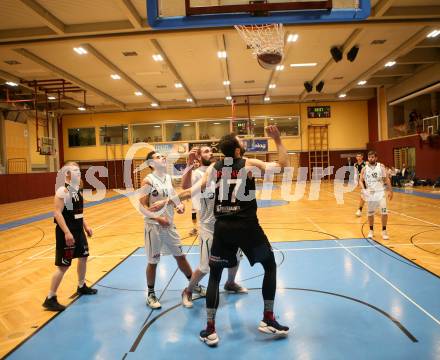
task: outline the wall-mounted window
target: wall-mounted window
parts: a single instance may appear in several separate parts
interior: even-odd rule
[[[265,137],[264,126],[265,128],[265,119],[263,118],[255,118],[251,120],[251,134],[252,134],[256,137]]]
[[[276,125],[278,128],[281,134],[281,136],[299,136],[300,134],[300,118],[297,116],[293,116],[289,117],[271,117],[267,118],[267,125]]]
[[[118,126],[108,126],[100,127],[100,145],[115,144],[128,144],[128,125],[122,125]]]
[[[68,141],[69,147],[96,146],[96,141],[95,128],[73,128],[68,130]]]
[[[166,123],[165,125],[166,137],[166,141],[185,141],[192,140],[196,139],[196,133],[195,122],[180,122],[176,123]]]
[[[213,140],[220,139],[224,135],[230,133],[230,120],[213,120],[209,121],[199,121],[199,140]]]
[[[143,124],[139,125],[132,125],[132,143],[144,142],[148,143],[153,142],[163,142],[162,135],[162,125],[158,124]]]

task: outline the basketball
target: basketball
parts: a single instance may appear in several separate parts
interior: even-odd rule
[[[259,54],[257,57],[258,62],[260,66],[267,70],[274,70],[278,64],[282,61],[282,54],[278,53],[262,53],[264,54]]]

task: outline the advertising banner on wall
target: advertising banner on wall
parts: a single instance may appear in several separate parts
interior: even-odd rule
[[[246,150],[246,152],[268,152],[268,140],[266,139],[243,139],[243,144]]]
[[[268,139],[242,139],[243,144],[247,152],[268,152]],[[189,148],[190,150],[194,147],[210,146],[212,148],[214,153],[219,153],[220,151],[218,147],[219,143],[218,141],[206,141],[202,142],[197,142],[189,143]]]
[[[188,143],[162,143],[160,144],[154,144],[154,147],[155,151],[165,155],[174,154],[182,154],[188,153]]]

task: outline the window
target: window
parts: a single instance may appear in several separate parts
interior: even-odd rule
[[[278,129],[280,130],[281,136],[299,136],[299,130],[300,120],[298,116],[294,116],[290,117],[269,117],[267,120],[268,125],[277,125]]]
[[[162,142],[162,125],[156,124],[144,124],[140,125],[132,125],[132,143],[144,142],[148,143],[153,142]]]
[[[128,125],[122,125],[120,126],[108,126],[100,127],[100,145],[115,144],[128,144]]]
[[[96,144],[95,128],[75,128],[71,129],[68,129],[68,139],[69,147],[91,146],[95,146]]]
[[[256,137],[264,137],[265,135],[264,129],[265,125],[265,119],[263,118],[253,118],[251,122],[251,134],[255,136]]]
[[[238,135],[248,135],[248,130],[249,120],[247,119],[235,119],[232,124],[233,128],[233,132],[237,134]]]
[[[230,133],[230,120],[212,120],[210,121],[203,121],[199,122],[199,130],[200,140],[216,140],[220,139],[224,135]]]
[[[166,137],[166,141],[175,141],[192,140],[196,139],[195,122],[181,122],[177,123],[165,123]]]

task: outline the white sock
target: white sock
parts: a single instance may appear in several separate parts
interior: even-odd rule
[[[85,280],[78,280],[78,287],[81,287],[79,288],[83,287],[84,283],[85,285]]]
[[[57,293],[50,291],[49,290],[48,297],[47,295],[48,299],[49,299],[57,295],[55,294]]]

